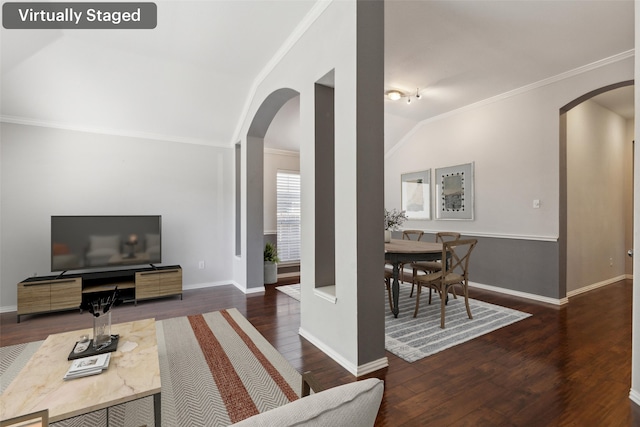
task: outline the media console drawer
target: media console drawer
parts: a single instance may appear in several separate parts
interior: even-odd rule
[[[171,268],[171,269],[137,272],[135,277],[136,299],[154,298],[173,295],[182,295],[182,272],[181,268]]]
[[[82,284],[81,276],[73,278],[59,278],[61,279],[44,278],[40,280],[29,279],[18,284],[17,294],[18,298],[18,322],[20,315],[72,309],[78,309],[81,302]]]

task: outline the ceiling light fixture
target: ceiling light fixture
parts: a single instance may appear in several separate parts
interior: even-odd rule
[[[395,101],[401,99],[404,95],[403,93],[397,90],[391,90],[386,93],[386,94],[389,99]]]
[[[417,87],[415,95],[406,95],[402,92],[398,90],[391,90],[386,92],[386,96],[392,101],[396,101],[402,98],[407,98],[407,104],[410,104],[412,100],[412,96],[416,98],[414,99],[420,100],[422,96],[421,95],[419,91],[419,87],[418,89]]]

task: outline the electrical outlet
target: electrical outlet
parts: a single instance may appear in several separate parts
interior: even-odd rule
[[[533,202],[533,208],[536,209],[540,208],[540,200],[538,199],[534,199]]]
[[[205,261],[199,261],[199,269],[204,269],[205,267]]]
[[[613,258],[610,258],[609,260],[609,264],[612,268],[613,264]]]

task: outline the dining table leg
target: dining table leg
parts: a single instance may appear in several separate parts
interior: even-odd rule
[[[392,311],[394,315],[394,317],[398,318],[399,308],[399,286],[400,262],[393,262],[393,272],[392,291],[393,307]]]

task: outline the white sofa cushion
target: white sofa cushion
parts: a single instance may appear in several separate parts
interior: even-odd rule
[[[383,381],[375,378],[371,378],[325,390],[300,399],[285,405],[254,416],[234,424],[234,426],[244,427],[303,426],[328,426],[369,427],[374,425],[382,398],[384,388]]]

